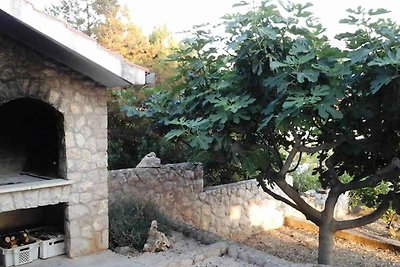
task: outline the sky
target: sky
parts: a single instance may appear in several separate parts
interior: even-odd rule
[[[239,0],[119,0],[121,4],[127,5],[131,15],[133,23],[141,27],[145,33],[150,33],[154,28],[165,24],[170,31],[176,34],[180,32],[189,30],[195,25],[206,23],[216,23],[220,17],[233,11],[232,5]],[[301,2],[303,3],[310,2],[314,4],[312,10],[316,16],[320,18],[321,23],[328,28],[327,35],[331,38],[344,27],[337,22],[346,16],[346,9],[361,6],[368,8],[383,8],[393,11],[389,16],[400,23],[400,0],[335,0],[331,1],[325,0],[293,0],[293,2]],[[55,3],[60,0],[30,0],[38,9],[42,9],[47,5]],[[251,2],[256,0],[248,0]]]

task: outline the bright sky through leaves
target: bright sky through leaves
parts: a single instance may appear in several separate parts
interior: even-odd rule
[[[132,19],[134,23],[143,29],[145,33],[150,33],[155,27],[166,24],[170,31],[176,33],[188,30],[194,25],[205,23],[216,23],[221,16],[232,11],[232,5],[240,1],[232,0],[170,0],[166,1],[160,0],[120,0],[121,4],[126,4],[129,8]],[[317,17],[319,17],[323,25],[328,28],[327,36],[332,37],[338,32],[342,31],[342,26],[337,22],[346,16],[346,9],[361,6],[368,8],[384,8],[393,12],[388,16],[400,23],[400,1],[396,0],[337,0],[333,1],[313,0],[295,0],[292,2],[298,2],[305,3],[310,2],[314,4],[312,10]],[[47,5],[59,2],[56,0],[30,0],[38,9],[42,9]],[[258,2],[254,0],[248,2]]]

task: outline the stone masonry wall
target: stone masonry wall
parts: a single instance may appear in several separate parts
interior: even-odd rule
[[[35,52],[31,49],[4,35],[0,34],[0,105],[9,101],[21,98],[33,98],[47,103],[63,114],[64,120],[66,158],[66,179],[73,181],[65,213],[66,220],[67,252],[71,257],[87,254],[106,249],[108,245],[108,197],[107,174],[107,108],[106,89],[87,78]]]
[[[182,163],[184,164],[179,164],[163,165],[158,168],[139,168],[113,171],[109,171],[109,199],[112,201],[120,196],[131,196],[146,201],[151,201],[158,205],[164,212],[173,217],[188,220],[196,225],[200,224],[200,209],[202,204],[197,195],[203,190],[203,174],[200,165]]]
[[[121,197],[131,197],[141,200],[154,202],[164,213],[177,219],[181,219],[201,229],[208,230],[221,236],[232,237],[246,236],[261,229],[267,230],[278,228],[283,225],[285,216],[303,216],[286,205],[275,200],[259,188],[255,180],[244,181],[232,184],[203,188],[203,173],[200,165],[185,163],[175,164],[162,165],[156,168],[139,168],[109,171],[109,190],[110,202]],[[280,190],[274,189],[276,193],[283,194]]]

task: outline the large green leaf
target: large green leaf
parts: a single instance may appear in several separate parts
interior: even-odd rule
[[[389,65],[398,66],[400,65],[400,48],[396,48],[396,49],[387,53],[387,56],[382,57],[378,57],[374,59],[370,62],[369,61],[368,66],[385,66]]]
[[[304,55],[298,56],[298,58],[297,63],[299,64],[303,64],[310,61],[311,60],[315,58],[315,53],[311,52],[312,53],[308,53]]]
[[[269,25],[266,27],[259,28],[260,33],[268,38],[272,40],[275,40],[277,36],[277,32],[275,31],[271,25]]]
[[[271,114],[264,118],[258,126],[257,131],[260,131],[268,125],[268,124],[274,116],[274,115]]]
[[[168,139],[166,140],[170,140],[174,138],[179,137],[186,133],[186,131],[182,129],[174,129],[170,131],[164,136]]]
[[[285,102],[283,103],[282,107],[285,109],[289,109],[294,107],[299,108],[306,104],[306,99],[304,97],[298,96],[300,97],[289,96]]]
[[[386,74],[382,74],[378,76],[373,80],[371,81],[370,88],[372,93],[374,94],[378,91],[379,91],[382,86],[387,85],[394,79],[399,76],[395,75]]]
[[[275,70],[279,68],[288,66],[288,64],[276,61],[271,61],[270,64],[270,68],[273,70]]]
[[[341,119],[343,118],[343,114],[341,111],[334,108],[328,105],[322,104],[317,106],[318,114],[319,116],[325,120],[331,117],[334,119]]]
[[[306,70],[299,72],[295,72],[293,73],[297,75],[297,81],[300,83],[304,83],[306,79],[311,82],[316,82],[318,79],[320,72],[316,70],[306,69],[308,70]]]
[[[373,50],[374,49],[365,48],[361,48],[349,53],[351,57],[351,61],[352,63],[356,63],[360,62],[362,63],[366,61],[368,57],[368,56]]]
[[[289,54],[294,55],[302,54],[304,53],[308,53],[310,50],[308,46],[308,43],[306,39],[302,38],[297,38],[299,39],[296,39],[291,48],[289,51]]]
[[[286,81],[287,75],[286,73],[281,73],[275,76],[270,76],[264,80],[262,84],[266,87],[271,88],[271,89],[276,87],[278,93],[282,91],[282,90],[286,90],[287,87],[289,83]]]
[[[228,114],[225,112],[218,112],[220,113],[212,114],[210,116],[210,121],[213,122],[218,122],[222,124],[225,124],[227,122],[228,118]]]
[[[194,135],[190,137],[190,146],[192,146],[194,148],[199,148],[205,150],[209,149],[211,142],[212,144],[213,138],[209,136],[202,132],[200,132],[196,135]]]
[[[386,14],[391,12],[391,11],[381,8],[377,8],[379,9],[370,9],[368,12],[369,15],[373,16],[377,15],[381,15]]]

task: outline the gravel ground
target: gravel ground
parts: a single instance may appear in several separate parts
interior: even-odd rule
[[[395,238],[391,235],[387,229],[387,223],[385,223],[383,219],[381,219],[373,223],[362,227],[356,230],[365,233],[395,240]],[[394,228],[396,229],[400,229],[400,222],[398,221],[397,221],[393,223]],[[349,219],[356,218],[356,216],[349,216]]]
[[[238,241],[286,260],[299,263],[317,263],[317,252],[318,240],[317,231],[313,233],[287,227],[282,227],[276,230],[258,233]],[[368,267],[377,266],[381,267],[385,266],[400,266],[400,253],[387,250],[366,247],[360,244],[337,238],[335,241],[334,256],[334,266]]]
[[[219,267],[223,266],[230,267],[256,267],[255,265],[249,264],[244,262],[237,259],[233,259],[229,257],[224,256],[222,257],[217,257],[213,256],[204,260],[200,263],[199,264],[195,264],[194,266],[199,267]]]

